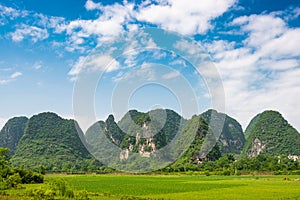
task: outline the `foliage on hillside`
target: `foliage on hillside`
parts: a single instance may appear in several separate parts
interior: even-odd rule
[[[98,136],[104,133],[110,141],[112,141],[114,144],[123,149],[127,149],[131,146],[131,150],[134,152],[138,152],[141,148],[142,145],[147,145],[147,141],[153,143],[154,146],[145,150],[149,152],[155,150],[152,148],[158,149],[162,148],[171,141],[180,130],[182,124],[186,121],[175,112],[171,110],[157,110],[151,111],[147,113],[142,113],[135,110],[130,110],[117,124],[115,121],[113,115],[110,115],[105,122],[100,121],[95,124],[88,129],[86,134],[87,142],[92,143],[97,141],[99,142]],[[166,113],[164,115],[160,113]]]
[[[11,161],[13,165],[18,166],[24,165],[25,167],[36,168],[45,167],[47,171],[68,171],[85,170],[94,166],[96,162],[89,153],[83,144],[80,138],[82,133],[79,129],[76,129],[76,125],[74,120],[63,119],[54,113],[41,113],[30,118],[27,124],[26,128],[17,148],[14,155],[12,156]]]
[[[208,176],[209,175],[234,175],[262,173],[272,173],[277,175],[284,174],[291,174],[300,175],[300,165],[299,161],[294,161],[293,159],[289,159],[286,155],[276,156],[261,154],[256,157],[248,158],[243,158],[236,160],[233,154],[227,154],[214,161],[208,161],[193,165],[189,163],[183,163],[180,165],[172,165],[161,170],[164,172],[196,172],[197,171]]]
[[[28,119],[27,117],[15,117],[13,118],[8,120],[8,121],[2,129],[0,133],[0,147],[9,148],[10,150],[9,155],[12,155],[14,152],[18,144],[20,139],[22,136],[24,132],[25,126]]]
[[[245,139],[247,140],[249,136],[249,135],[252,131],[252,130],[255,126],[259,119],[260,119],[261,114],[262,113],[258,114],[253,118],[252,118],[250,122],[246,128],[245,132],[244,133]]]
[[[0,137],[6,136],[1,142],[18,144],[10,162],[15,166],[22,166],[31,168],[37,171],[60,172],[96,171],[103,173],[112,171],[112,169],[105,167],[88,152],[86,146],[92,152],[95,157],[105,164],[113,162],[116,168],[125,166],[136,171],[148,165],[150,170],[168,163],[167,171],[204,170],[208,166],[215,166],[214,162],[221,159],[222,154],[224,158],[230,153],[234,154],[234,160],[245,142],[240,124],[235,120],[225,114],[210,110],[198,116],[194,115],[191,119],[186,120],[172,110],[157,109],[146,113],[131,110],[117,123],[111,114],[106,121],[99,121],[89,128],[84,136],[77,123],[73,120],[66,120],[53,113],[42,113],[29,118],[12,118],[2,130]],[[247,141],[242,155],[254,156],[267,154],[275,157],[283,154],[288,155],[300,155],[300,135],[278,112],[266,111],[253,119],[246,130]],[[216,142],[215,130],[222,130],[220,138]],[[156,157],[163,158],[159,161],[144,161]],[[236,162],[252,163],[244,158]],[[17,133],[21,139],[8,137]],[[179,159],[169,166],[177,157],[181,155]],[[270,167],[271,170],[279,167]],[[25,133],[19,133],[23,129]],[[174,145],[168,145],[174,141]],[[244,165],[243,170],[248,169]],[[159,151],[165,149],[168,151]]]
[[[193,116],[192,119],[188,120],[184,127],[182,129],[182,135],[189,135],[196,131],[196,133],[193,138],[189,147],[175,163],[170,166],[170,168],[182,170],[184,168],[193,168],[204,161],[212,160],[212,161],[216,160],[221,157],[221,153],[219,147],[216,143],[215,139],[208,125],[200,114],[199,116]],[[210,151],[210,149],[205,150],[205,148],[213,147]],[[181,139],[185,139],[189,136],[185,136]],[[200,153],[202,152],[206,153],[203,155]]]
[[[44,180],[42,175],[32,171],[21,168],[11,167],[9,163],[8,156],[9,149],[7,148],[0,148],[0,190],[3,190],[13,188],[19,188],[20,184],[39,183],[43,183],[43,179]]]
[[[160,149],[168,144],[175,136],[180,131],[181,127],[185,122],[183,118],[175,112],[168,109],[165,110],[159,109],[144,113],[134,110],[129,111],[117,124],[120,128],[126,132],[123,139],[121,146],[123,148],[127,148],[131,145],[133,145],[133,149],[137,151],[140,145],[146,144],[146,139],[150,137],[155,145],[155,149]],[[149,148],[147,151],[155,150]],[[142,138],[137,142],[138,137]]]
[[[220,149],[223,155],[230,153],[235,154],[239,154],[242,150],[244,146],[245,142],[244,134],[241,125],[234,119],[227,115],[223,113],[220,113],[214,110],[211,109],[201,114],[204,118],[207,123],[211,128],[212,131],[215,131],[215,135],[220,133],[218,143],[220,147]]]
[[[265,111],[254,118],[249,125],[246,130],[247,140],[242,154],[251,157],[256,156],[259,154],[267,154],[277,156],[282,154],[289,155],[295,155],[300,156],[300,135],[282,116],[279,112],[273,111]]]
[[[137,172],[144,169],[144,165],[148,169],[154,169],[160,166],[166,166],[162,163],[170,161],[174,156],[170,154],[171,150],[163,149],[178,133],[179,135],[181,128],[185,121],[182,117],[175,112],[170,110],[164,110],[158,109],[146,113],[142,113],[135,110],[129,111],[117,124],[115,121],[113,115],[110,115],[105,122],[100,121],[91,126],[87,131],[86,138],[91,147],[91,151],[93,155],[104,163],[108,163],[112,166],[121,170],[128,170]],[[156,159],[150,159],[155,157],[161,160]]]

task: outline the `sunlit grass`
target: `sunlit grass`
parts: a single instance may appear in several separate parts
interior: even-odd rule
[[[127,198],[172,199],[255,199],[300,199],[300,176],[214,176],[184,176],[186,175],[176,176],[174,175],[168,176],[128,175],[69,175],[61,176],[52,175],[45,178],[46,182],[50,181],[57,178],[64,178],[74,190],[84,190],[88,191],[92,199],[116,199]],[[16,194],[24,192],[24,188],[20,190],[11,190],[7,192],[11,194]],[[40,184],[36,185],[23,185],[28,189],[42,186]]]

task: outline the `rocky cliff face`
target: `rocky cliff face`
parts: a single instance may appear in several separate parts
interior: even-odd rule
[[[251,157],[255,157],[259,155],[260,153],[264,151],[266,146],[266,142],[263,142],[261,141],[257,138],[255,138],[253,142],[253,144],[251,148],[248,152],[248,156]]]

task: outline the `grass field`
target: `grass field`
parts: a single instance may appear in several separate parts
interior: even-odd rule
[[[266,199],[300,199],[300,176],[186,176],[182,175],[178,176],[173,175],[163,176],[133,175],[56,175],[46,176],[46,182],[59,178],[65,179],[74,190],[87,190],[91,199],[192,199]],[[40,185],[26,185],[30,188],[38,187]]]

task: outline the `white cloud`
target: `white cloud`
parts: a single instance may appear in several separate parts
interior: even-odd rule
[[[93,10],[97,9],[101,10],[103,8],[101,4],[102,3],[95,3],[91,0],[87,0],[85,6],[86,9],[89,10]]]
[[[199,45],[200,44],[192,43],[190,42],[192,41],[184,40],[179,40],[181,41],[177,41],[173,46],[175,46],[173,47],[183,52],[185,52],[191,55],[199,54],[203,53],[203,51]]]
[[[208,29],[212,28],[210,21],[217,17],[221,16],[225,12],[231,7],[235,4],[236,0],[214,0],[206,1],[188,0],[184,1],[180,0],[157,0],[155,4],[145,3],[140,6],[136,16],[138,20],[147,22],[158,25],[165,29],[177,32],[182,34],[186,34],[190,35],[200,33],[200,34],[205,33]]]
[[[223,80],[227,106],[226,112],[240,121],[245,129],[253,116],[265,110],[270,109],[278,110],[300,131],[300,120],[299,113],[294,111],[300,109],[299,105],[297,101],[300,97],[300,60],[299,62],[300,51],[298,43],[300,43],[299,39],[300,29],[296,28],[288,28],[287,24],[281,19],[272,15],[253,15],[236,18],[231,24],[233,26],[239,25],[242,31],[248,34],[247,38],[241,42],[244,44],[240,47],[236,47],[236,44],[220,40],[205,45],[212,56]]]
[[[85,57],[81,56],[74,65],[68,74],[74,76],[79,74],[83,72],[89,72],[102,71],[109,72],[117,70],[120,66],[119,62],[118,62],[113,58],[109,55],[90,55],[92,56]]]
[[[132,80],[138,82],[138,80],[142,79],[144,81],[153,81],[157,80],[157,74],[155,69],[156,69],[154,65],[150,63],[145,62],[143,63],[142,63],[140,68],[134,68],[129,71],[131,72],[123,73],[116,74],[118,75],[113,78],[113,81],[117,82],[121,81],[125,81]]]
[[[58,27],[64,24],[65,22],[65,18],[61,17],[51,16],[44,15],[39,13],[33,13],[33,19],[36,21],[31,25],[33,25],[46,28],[49,29],[54,29],[54,32],[56,32],[57,27]]]
[[[222,40],[215,40],[213,41],[211,42],[213,43],[208,43],[204,44],[204,47],[207,52],[216,54],[217,53],[221,53],[225,51],[232,50],[234,48],[235,44],[235,42],[230,42]]]
[[[234,21],[230,24],[234,25],[238,25],[242,27],[242,31],[246,32],[250,32],[250,33],[249,37],[243,42],[247,44],[246,45],[255,47],[259,47],[270,40],[271,39],[275,38],[283,34],[287,29],[285,22],[280,18],[269,15],[253,15],[249,16],[244,16],[234,19]]]
[[[165,74],[161,77],[164,79],[172,79],[177,77],[181,75],[180,74],[178,71],[173,71],[171,72],[170,72],[166,74]]]
[[[1,80],[0,78],[0,85],[3,85],[9,83],[11,81],[9,79],[5,79]]]
[[[19,10],[9,7],[4,6],[0,4],[0,25],[5,25],[9,20],[13,20],[18,17],[24,17],[28,15],[28,13],[27,11],[23,11]]]
[[[186,61],[182,59],[177,59],[173,61],[172,61],[169,63],[167,64],[174,66],[179,66],[177,65],[181,66],[186,67],[187,65]]]
[[[30,37],[31,41],[35,43],[36,42],[40,40],[44,40],[44,39],[48,38],[49,35],[47,30],[38,27],[22,24],[19,29],[18,27],[15,32],[11,33],[12,40],[16,42],[19,42],[23,40],[28,37],[29,39]]]
[[[10,82],[14,80],[18,77],[22,75],[22,73],[20,72],[15,72],[12,74],[7,78],[5,79],[0,79],[0,85],[8,84]]]
[[[300,56],[300,46],[297,44],[300,44],[300,36],[299,38],[300,32],[300,28],[295,28],[297,29],[290,29],[288,30],[283,34],[281,36],[268,41],[261,49],[260,53],[264,56],[269,57],[282,58],[296,56]]]
[[[265,59],[267,60],[262,60],[260,63],[262,69],[268,69],[277,71],[278,70],[286,70],[294,68],[300,66],[300,61],[296,59],[291,59],[273,60],[269,60]]]
[[[34,68],[34,69],[38,70],[42,68],[42,61],[39,61],[35,62],[33,66]]]
[[[126,3],[123,5],[116,3],[112,5],[106,6],[101,6],[101,4],[95,3],[90,0],[86,2],[86,7],[88,10],[97,9],[101,10],[101,15],[97,19],[93,20],[75,20],[65,24],[63,24],[57,27],[56,32],[60,33],[64,31],[70,36],[69,41],[70,44],[80,45],[85,41],[82,39],[86,39],[92,36],[96,36],[98,40],[98,43],[102,43],[104,41],[111,40],[121,34],[124,30],[124,26],[131,18],[133,12],[134,4]]]
[[[16,72],[14,73],[9,77],[12,79],[14,79],[22,75],[22,73],[20,72]]]
[[[86,40],[91,37],[96,37],[98,44],[108,40],[113,40],[127,29],[132,31],[137,29],[137,25],[130,23],[136,21],[140,23],[139,21],[144,21],[161,26],[161,27],[172,31],[176,31],[183,34],[188,34],[205,33],[208,29],[212,28],[210,21],[220,16],[235,4],[236,0],[213,0],[199,3],[197,0],[188,0],[188,2],[179,0],[169,0],[150,2],[145,1],[139,5],[124,1],[123,4],[116,3],[112,5],[108,5],[104,6],[100,3],[96,3],[91,0],[87,0],[85,6],[86,10],[99,10],[100,16],[94,20],[82,20],[82,19],[71,21],[68,23],[61,23],[56,26],[56,32],[59,33],[65,32],[69,36],[66,49],[69,51],[79,50],[84,52],[83,45]]]

